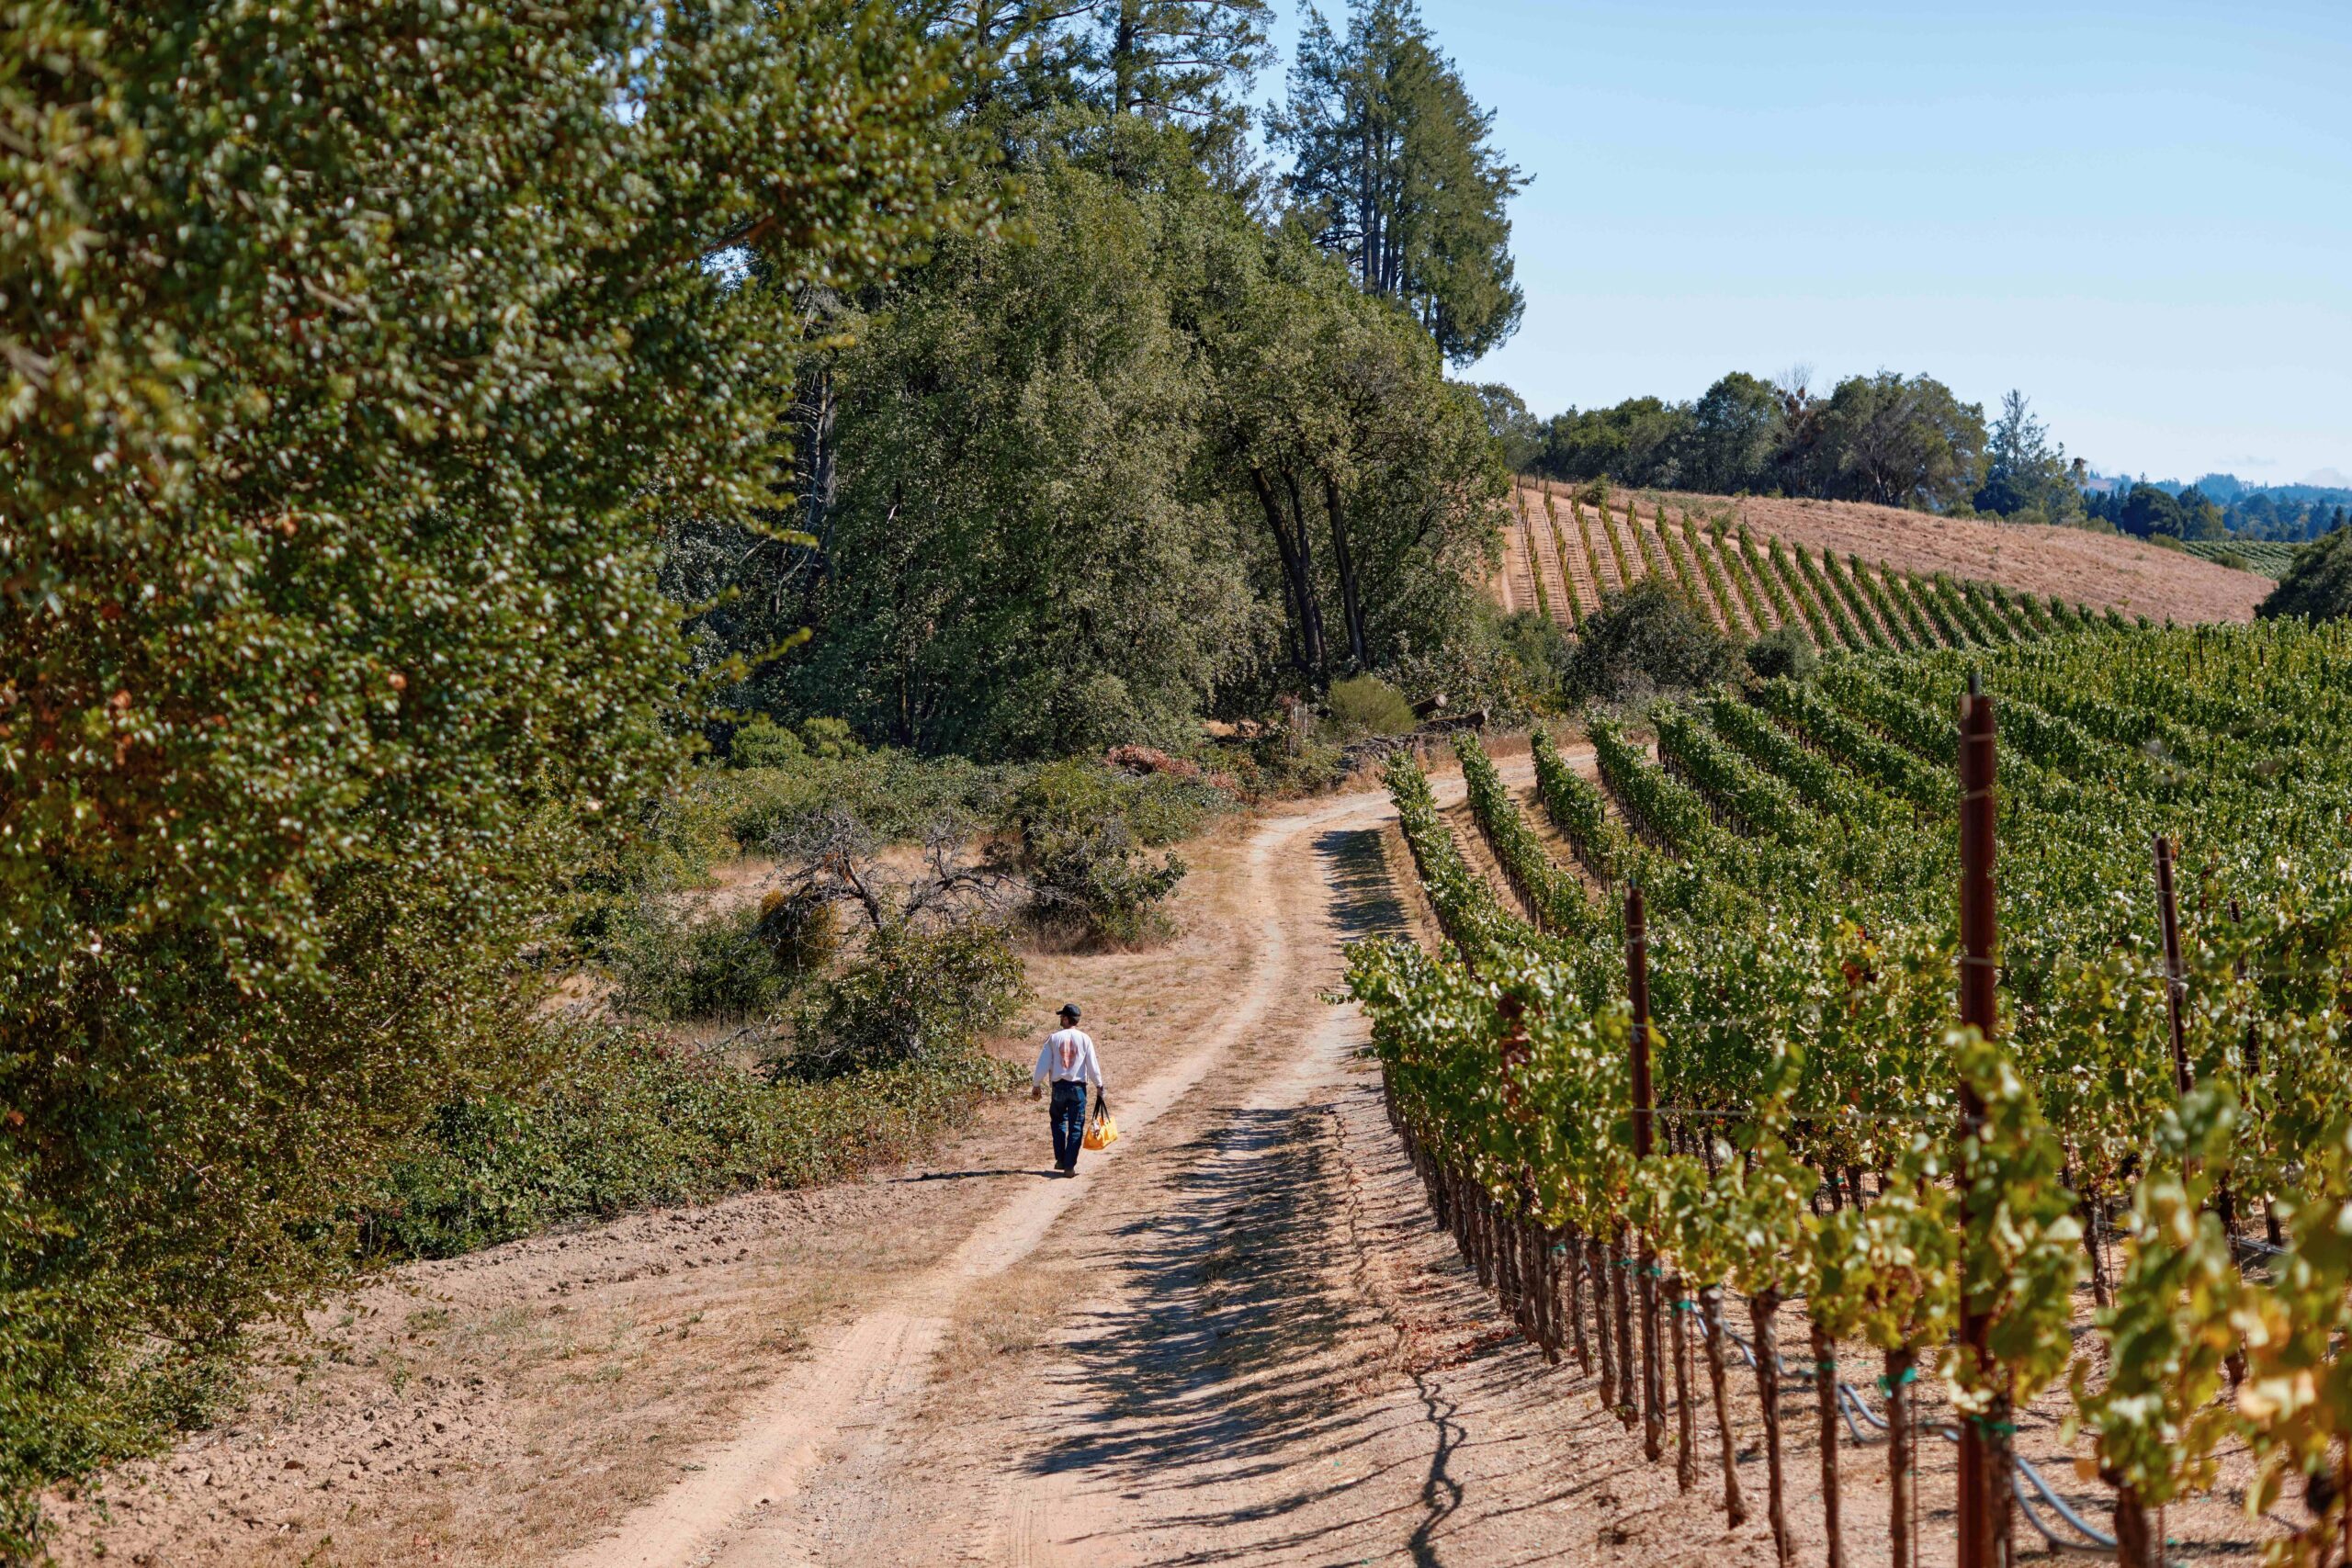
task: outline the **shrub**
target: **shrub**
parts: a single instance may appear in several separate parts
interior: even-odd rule
[[[1227,743],[1203,748],[1204,763],[1234,782],[1243,798],[1253,801],[1284,799],[1323,792],[1336,786],[1347,774],[1346,755],[1339,746],[1316,739],[1304,739],[1294,748],[1288,733],[1266,734],[1246,743]]]
[[[910,841],[940,818],[997,818],[1014,788],[1033,771],[1006,765],[986,766],[956,757],[925,759],[899,750],[862,750],[834,758],[806,754],[778,765],[702,770],[655,819],[649,838],[673,859],[672,872],[684,877],[697,874],[718,856],[762,850],[785,825],[834,807],[849,811],[887,841]]]
[[[441,1258],[517,1237],[571,1218],[611,1215],[635,1207],[707,1199],[761,1186],[799,1187],[832,1179],[917,1149],[942,1130],[962,1122],[979,1096],[1012,1086],[1019,1070],[972,1051],[818,1082],[770,1078],[714,1055],[679,1050],[634,1032],[581,1024],[551,1035],[543,1075],[526,1089],[452,1098],[438,1108],[410,1155],[379,1185],[361,1217],[361,1246],[369,1256]]]
[[[608,942],[606,960],[618,986],[615,1002],[634,1017],[654,1022],[692,1019],[740,1019],[766,1015],[789,990],[795,974],[783,959],[777,940],[765,929],[766,910],[742,906],[715,908],[673,896],[647,896],[617,922]]]
[[[1801,629],[1793,626],[1782,626],[1765,632],[1748,644],[1744,653],[1745,664],[1757,675],[1767,680],[1776,678],[1804,679],[1819,668],[1819,657]]]
[[[2352,528],[2339,529],[2300,547],[2281,580],[2258,608],[2257,615],[2267,618],[2298,616],[2312,620],[2339,619],[2352,614]]]
[[[1484,713],[1491,723],[1510,726],[1532,717],[1531,693],[1520,660],[1509,648],[1501,628],[1502,617],[1482,604],[1474,607],[1472,615],[1444,641],[1401,654],[1388,668],[1396,685],[1417,704],[1442,703],[1441,714],[1455,717]]]
[[[2218,565],[2233,570],[2250,571],[2254,569],[2248,558],[2234,549],[2222,549],[2207,558]]]
[[[803,759],[808,751],[800,736],[762,716],[738,728],[730,741],[729,759],[737,767],[771,768],[787,766]]]
[[[1019,831],[1019,859],[1035,897],[1031,913],[1044,925],[1074,927],[1088,935],[1122,943],[1136,943],[1164,934],[1168,921],[1159,908],[1186,873],[1182,861],[1171,853],[1154,864],[1143,852],[1194,832],[1212,804],[1225,802],[1220,791],[1160,776],[1131,781],[1094,764],[1076,760],[1042,768],[1013,797],[1010,813]]]
[[[1577,646],[1555,620],[1542,613],[1522,611],[1505,617],[1497,628],[1502,648],[1516,660],[1523,685],[1538,707],[1555,707],[1566,693]]]
[[[832,761],[862,755],[865,750],[846,721],[839,718],[820,716],[805,719],[799,727],[799,739],[809,753],[821,760]]]
[[[2179,553],[2186,553],[2186,546],[2180,538],[2172,535],[2161,533],[2152,533],[2143,536],[2144,542],[2158,548]]]
[[[838,955],[841,944],[840,921],[833,904],[808,889],[795,896],[775,889],[764,896],[760,906],[757,933],[780,965],[789,974],[811,974],[829,967]]]
[[[902,920],[876,929],[856,962],[815,987],[796,1013],[792,1047],[772,1066],[783,1075],[806,1079],[831,1078],[848,1073],[956,1059],[970,1055],[980,1038],[1008,1021],[1017,1005],[1031,995],[1023,966],[1001,924],[970,918],[933,931]]]
[[[1626,592],[1605,595],[1602,607],[1585,620],[1571,671],[1573,690],[1583,696],[1609,701],[1636,701],[1660,693],[1702,687],[1726,678],[1734,664],[1733,644],[1682,601],[1654,581],[1644,581]]]
[[[1374,675],[1363,674],[1333,682],[1328,691],[1326,705],[1332,727],[1345,739],[1366,735],[1392,735],[1408,733],[1416,728],[1416,718],[1409,703],[1396,688]]]

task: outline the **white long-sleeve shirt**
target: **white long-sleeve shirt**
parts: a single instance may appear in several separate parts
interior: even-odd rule
[[[1085,1032],[1073,1027],[1056,1031],[1044,1043],[1033,1072],[1033,1085],[1066,1081],[1091,1084],[1099,1090],[1103,1088],[1095,1043]]]

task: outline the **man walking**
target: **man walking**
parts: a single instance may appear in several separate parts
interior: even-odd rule
[[[1059,1175],[1072,1178],[1083,1138],[1087,1116],[1089,1084],[1101,1095],[1102,1083],[1094,1041],[1078,1027],[1080,1008],[1066,1003],[1057,1012],[1062,1025],[1044,1043],[1033,1073],[1033,1100],[1040,1095],[1048,1082],[1052,1088],[1049,1112],[1055,1160]]]

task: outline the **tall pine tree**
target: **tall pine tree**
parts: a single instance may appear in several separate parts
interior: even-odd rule
[[[1344,38],[1310,9],[1284,108],[1271,123],[1273,139],[1294,155],[1291,193],[1311,214],[1318,243],[1345,257],[1363,290],[1401,299],[1456,364],[1473,361],[1515,332],[1524,305],[1509,251],[1508,201],[1528,180],[1489,144],[1492,115],[1476,105],[1453,63],[1439,52],[1412,0],[1354,0]]]

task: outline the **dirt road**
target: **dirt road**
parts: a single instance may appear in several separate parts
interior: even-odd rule
[[[899,1285],[757,1399],[741,1432],[706,1456],[680,1483],[626,1519],[616,1533],[567,1558],[573,1568],[662,1568],[675,1564],[768,1564],[828,1559],[804,1550],[820,1516],[796,1505],[813,1471],[828,1468],[850,1474],[886,1469],[879,1450],[921,1414],[933,1382],[933,1364],[964,1297],[1026,1262],[1057,1227],[1081,1221],[1103,1201],[1101,1187],[1132,1182],[1136,1149],[1168,1135],[1164,1123],[1198,1114],[1197,1094],[1212,1073],[1230,1080],[1241,1061],[1275,1064],[1271,1077],[1250,1068],[1267,1110],[1296,1106],[1313,1084],[1335,1072],[1353,1032],[1317,995],[1339,978],[1337,948],[1325,895],[1334,846],[1372,833],[1386,805],[1381,797],[1351,796],[1268,819],[1251,838],[1244,856],[1257,917],[1240,973],[1225,976],[1227,1003],[1213,1028],[1130,1090],[1122,1084],[1113,1100],[1127,1139],[1089,1164],[1077,1180],[1026,1187],[994,1211],[948,1256]],[[1049,1303],[1022,1304],[1027,1312],[1052,1313]]]

